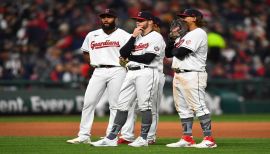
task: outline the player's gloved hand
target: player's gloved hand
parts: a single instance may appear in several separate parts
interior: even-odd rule
[[[180,36],[179,32],[178,32],[180,28],[178,27],[176,27],[170,31],[169,35],[169,39],[173,41]]]
[[[170,26],[170,28],[169,39],[174,40],[179,37],[182,37],[187,33],[188,29],[187,25],[186,24],[183,20],[179,19],[175,19],[177,20],[173,20]]]
[[[126,64],[129,62],[128,58],[119,57],[119,63],[122,67],[126,67]]]

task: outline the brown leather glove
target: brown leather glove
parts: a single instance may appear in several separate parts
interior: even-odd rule
[[[129,61],[127,57],[126,59],[122,57],[119,57],[119,63],[122,67],[126,67],[126,65]]]
[[[169,38],[173,40],[174,40],[179,37],[182,37],[187,33],[188,29],[187,25],[183,20],[179,19],[176,19],[172,21],[170,25],[170,29]]]

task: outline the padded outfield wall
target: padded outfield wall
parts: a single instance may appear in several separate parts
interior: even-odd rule
[[[0,81],[0,114],[73,114],[77,114],[81,113],[86,83],[78,84],[80,83],[55,83],[49,82],[9,81]],[[207,102],[212,112],[217,114],[236,113],[270,113],[270,82],[266,80],[233,81],[231,80],[211,80],[208,82],[207,93]],[[161,113],[170,114],[175,112],[173,104],[171,79],[168,79],[164,87],[161,109]]]

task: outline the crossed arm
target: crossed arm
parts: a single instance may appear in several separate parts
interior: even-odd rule
[[[165,49],[165,56],[168,58],[170,58],[174,56],[181,60],[182,60],[187,57],[191,52],[192,54],[192,50],[189,49],[184,47],[176,48],[175,48],[174,44],[174,40],[169,40]]]
[[[151,63],[151,61],[155,58],[156,54],[152,53],[146,53],[142,55],[131,55],[131,50],[132,52],[135,48],[134,44],[136,40],[136,39],[137,38],[132,36],[126,44],[120,49],[120,53],[121,57],[125,58],[124,59],[128,58],[129,60],[141,63],[147,64]]]

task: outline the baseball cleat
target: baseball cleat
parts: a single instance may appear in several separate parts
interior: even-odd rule
[[[118,142],[116,143],[121,144],[128,144],[133,142],[131,141],[129,141],[123,138],[119,138]]]
[[[182,136],[182,137],[178,142],[165,145],[168,147],[193,147],[195,145],[195,141],[194,141],[192,136],[187,136],[186,135]]]
[[[156,140],[154,139],[147,139],[148,143],[148,145],[151,145],[156,143]]]
[[[109,146],[114,147],[114,146],[118,146],[117,141],[119,139],[116,138],[112,140],[111,140],[106,137],[100,140],[95,142],[91,142],[90,144],[97,147]]]
[[[207,137],[204,137],[203,141],[200,143],[193,146],[193,147],[200,148],[216,148],[217,146],[217,145],[214,140],[213,137],[209,136],[205,136]]]
[[[144,139],[140,136],[135,140],[135,141],[127,145],[134,147],[137,147],[148,146],[148,141]]]
[[[70,140],[65,141],[68,143],[75,144],[82,144],[80,143],[86,144],[90,144],[91,142],[90,138],[88,138],[84,140],[83,140],[78,137]]]

